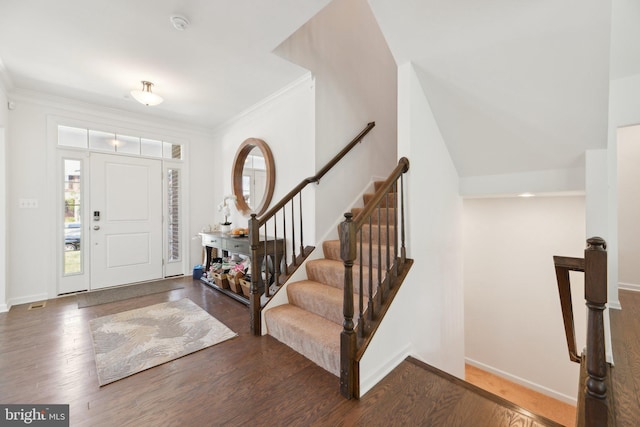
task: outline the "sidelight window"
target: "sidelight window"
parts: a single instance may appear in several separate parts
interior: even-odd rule
[[[81,168],[81,161],[76,159],[64,159],[64,204],[63,222],[64,244],[63,270],[64,275],[68,275],[82,273],[82,253],[81,249],[82,241],[82,202],[81,195],[82,191]]]
[[[181,219],[180,202],[180,170],[171,168],[167,170],[167,205],[168,209],[167,234],[168,262],[180,261],[180,241],[181,237],[180,228]]]

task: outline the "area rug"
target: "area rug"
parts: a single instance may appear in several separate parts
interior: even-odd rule
[[[142,283],[133,285],[122,286],[103,290],[91,291],[77,295],[78,308],[84,308],[128,299],[183,288],[180,284],[170,280],[162,281]]]
[[[167,302],[94,319],[89,322],[93,341],[99,384],[102,386],[142,371],[214,345],[238,335],[190,300],[182,299],[177,301]]]

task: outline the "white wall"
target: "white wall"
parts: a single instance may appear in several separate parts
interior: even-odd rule
[[[316,122],[315,166],[318,171],[371,121],[376,121],[376,126],[365,140],[324,177],[317,189],[317,200],[330,201],[316,204],[316,228],[318,237],[323,235],[348,208],[354,196],[360,193],[374,176],[387,176],[396,163],[397,101],[396,65],[366,0],[334,0],[278,47],[274,53],[312,71],[316,84],[315,114]]]
[[[640,124],[640,83],[640,74],[614,79],[610,83],[609,108],[608,151],[608,182],[609,186],[607,211],[608,219],[608,229],[606,235],[601,236],[607,241],[608,263],[608,281],[609,291],[608,300],[611,307],[619,307],[618,289],[619,277],[618,273],[619,265],[618,259],[619,247],[618,243],[619,235],[626,232],[619,228],[618,219],[618,169],[617,165],[618,155],[617,130],[622,127]]]
[[[0,77],[0,312],[8,311],[7,300],[7,278],[6,265],[7,243],[6,232],[7,226],[6,203],[7,199],[6,170],[7,166],[6,149],[6,139],[8,123],[8,100],[4,85]]]
[[[637,1],[631,0],[612,0],[611,60],[610,65],[608,140],[608,181],[609,185],[608,216],[609,221],[607,235],[603,237],[607,240],[608,262],[609,306],[619,308],[618,291],[618,237],[626,232],[618,224],[618,207],[617,130],[622,127],[640,124],[640,63],[640,46],[636,42],[639,31],[637,23],[640,12],[640,8]]]
[[[302,78],[235,118],[216,128],[213,139],[217,149],[215,159],[212,163],[213,183],[208,194],[214,198],[216,209],[211,215],[211,224],[222,221],[222,214],[216,210],[224,195],[232,194],[232,163],[239,145],[246,139],[251,137],[262,139],[270,146],[274,159],[276,176],[274,193],[272,204],[276,203],[294,187],[304,179],[315,174],[314,152],[315,128],[314,106],[315,98],[315,85],[310,74]],[[314,186],[309,186],[303,193],[304,218],[308,227],[305,227],[305,243],[316,244],[313,230],[315,202]],[[246,227],[248,218],[243,216],[233,208],[231,220],[236,227]]]
[[[8,187],[7,208],[9,225],[7,235],[7,243],[12,250],[7,253],[8,277],[8,299],[11,304],[17,304],[55,297],[57,269],[53,255],[56,245],[55,158],[55,149],[48,145],[48,141],[55,141],[47,133],[47,119],[52,116],[102,126],[113,126],[170,138],[185,144],[189,160],[186,166],[189,174],[190,187],[188,217],[188,223],[185,232],[190,237],[198,232],[202,224],[210,220],[207,214],[213,211],[214,200],[202,196],[212,187],[208,177],[215,151],[205,131],[198,132],[180,124],[150,119],[115,110],[39,94],[14,91],[11,96],[16,108],[9,113],[10,127],[7,139],[7,159]],[[185,254],[189,265],[200,262],[201,250],[198,242],[190,241],[191,245]],[[38,199],[38,209],[20,209],[17,202],[21,198]]]
[[[465,347],[468,362],[566,402],[575,404],[578,384],[579,366],[569,360],[552,257],[556,255],[578,257],[583,257],[585,244],[585,199],[581,196],[566,197],[502,198],[464,199],[464,259]],[[572,274],[572,287],[574,299],[574,315],[579,349],[583,348],[586,336],[583,274]]]
[[[460,177],[460,195],[464,197],[483,196],[511,196],[523,193],[531,193],[540,194],[561,192],[566,193],[583,193],[585,189],[585,168],[580,168],[548,170],[507,174],[464,177]]]
[[[416,261],[361,361],[361,391],[365,392],[406,356],[411,355],[461,378],[464,378],[464,346],[461,219],[461,200],[458,194],[458,176],[412,64],[406,63],[398,67],[398,155],[408,157],[411,164],[405,180],[407,199],[407,240],[408,256]]]
[[[640,290],[640,248],[640,167],[640,126],[631,126],[618,129],[618,151],[618,224],[620,232],[618,236],[619,253],[619,278],[620,286],[632,289]]]

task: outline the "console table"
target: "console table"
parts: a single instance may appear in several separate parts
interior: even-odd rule
[[[235,236],[227,233],[215,232],[201,233],[202,244],[205,249],[205,271],[208,271],[212,261],[212,250],[215,249],[221,251],[223,256],[227,256],[231,253],[235,253],[247,256],[252,257],[249,236]],[[266,258],[268,268],[271,270],[283,260],[284,252],[284,240],[261,236],[257,250],[257,259],[251,259],[251,263],[257,263],[258,271],[262,271],[262,267]],[[249,306],[249,299],[230,290],[219,287],[216,283],[203,278],[202,281],[208,285],[233,298]],[[257,280],[258,290],[260,294],[264,293],[264,286],[262,275],[256,278],[251,277],[253,281]],[[273,270],[270,276],[273,279]]]

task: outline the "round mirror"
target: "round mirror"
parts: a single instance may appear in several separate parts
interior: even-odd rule
[[[271,150],[263,140],[255,138],[249,138],[242,143],[238,149],[234,161],[232,171],[233,192],[236,197],[236,207],[244,216],[254,212],[258,216],[265,212],[272,198],[275,184],[275,167]]]

